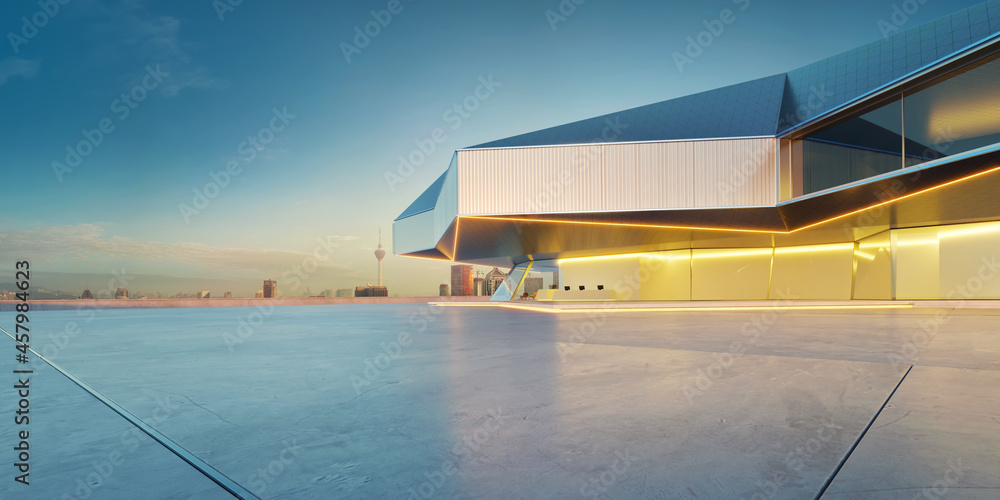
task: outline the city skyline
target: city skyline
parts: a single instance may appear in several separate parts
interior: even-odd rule
[[[386,1],[334,6],[318,2],[296,7],[245,3],[220,12],[211,5],[157,5],[135,0],[87,0],[67,4],[41,17],[36,3],[8,7],[3,28],[16,35],[0,57],[0,102],[13,118],[3,124],[9,210],[0,216],[0,259],[33,261],[37,286],[80,294],[79,281],[102,284],[123,275],[135,276],[128,289],[247,294],[242,286],[271,277],[288,296],[379,282],[371,257],[379,225],[385,227],[444,170],[455,149],[788,70],[965,7],[977,2],[927,3],[905,13],[894,3],[862,2],[786,7],[739,0],[675,6],[648,3],[563,5],[522,2],[486,5],[401,3],[389,17]],[[394,295],[437,296],[452,263],[400,258],[392,254],[392,234],[385,234],[384,281]],[[202,283],[214,280],[241,285],[214,289]]]

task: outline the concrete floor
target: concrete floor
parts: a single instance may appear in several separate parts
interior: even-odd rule
[[[544,313],[503,309],[401,304],[184,309],[99,310],[89,316],[73,311],[39,311],[31,316],[35,348],[261,498],[814,498],[893,391],[900,386],[832,482],[824,498],[998,498],[1000,484],[1000,311],[927,309],[803,311],[797,310]],[[227,498],[226,493],[150,439],[132,443],[129,423],[50,368],[41,367],[32,380],[32,485],[15,484],[10,465],[0,487],[0,498],[82,498],[88,484],[90,498]],[[0,370],[10,381],[0,385],[0,414],[11,416],[17,403],[13,390],[14,343],[2,337],[10,355],[0,356]],[[15,426],[4,416],[0,448],[13,457]],[[91,474],[115,451],[123,457],[107,477]],[[0,326],[13,325],[13,314],[1,313]]]

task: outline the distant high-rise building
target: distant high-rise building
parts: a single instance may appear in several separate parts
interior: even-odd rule
[[[197,294],[199,299],[211,298],[210,293],[210,291],[201,291]]]
[[[85,289],[80,297],[82,299],[94,299],[92,293],[89,289],[89,287],[85,287]]]
[[[277,282],[269,279],[264,281],[263,290],[263,298],[277,298]]]
[[[502,284],[506,278],[507,274],[495,267],[491,271],[486,274],[484,284],[485,288],[484,295],[492,296]]]
[[[552,288],[555,289],[559,289],[559,272],[558,267],[553,274],[553,281]]]
[[[127,299],[129,298],[127,289],[125,288],[117,288],[114,298],[117,299]]]
[[[439,289],[439,296],[449,296],[449,285],[447,284],[440,284]]]
[[[336,298],[337,297],[353,297],[354,295],[354,291],[350,289],[337,289],[335,293]]]
[[[228,291],[224,293],[224,298],[229,299],[233,298],[232,297],[232,293],[229,291]]]
[[[263,289],[258,289],[258,290],[255,295],[255,298],[262,298],[264,297],[264,293]]]
[[[476,276],[473,280],[473,295],[477,296],[481,296],[485,295],[485,279],[480,276]]]
[[[375,286],[369,285],[367,286],[362,286],[356,287],[354,295],[356,297],[388,297],[387,287],[383,286]]]
[[[473,295],[473,265],[453,265],[451,268],[451,292],[452,296],[469,296]]]
[[[381,233],[379,228],[379,241],[378,246],[374,253],[378,261],[378,286],[383,286],[382,264],[382,260],[386,253],[381,244]]]

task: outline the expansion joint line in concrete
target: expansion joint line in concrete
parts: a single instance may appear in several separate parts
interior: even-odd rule
[[[29,351],[88,393],[132,424],[215,483],[236,497],[245,500],[254,499],[259,500],[259,498],[225,475],[184,448],[141,420],[123,407],[62,368],[33,349],[28,347]],[[1,331],[17,343],[17,339],[0,326]]]
[[[905,379],[908,374],[912,369],[914,365],[911,364],[875,414],[871,419],[852,445],[826,480],[813,500],[819,500],[825,493],[834,480],[864,437]]]

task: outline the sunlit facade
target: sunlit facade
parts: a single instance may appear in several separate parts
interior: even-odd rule
[[[399,216],[393,225],[396,254],[512,269],[493,300],[522,299],[528,281],[537,300],[1000,299],[1000,67],[1000,6],[991,1],[786,73],[457,150],[446,172]]]

